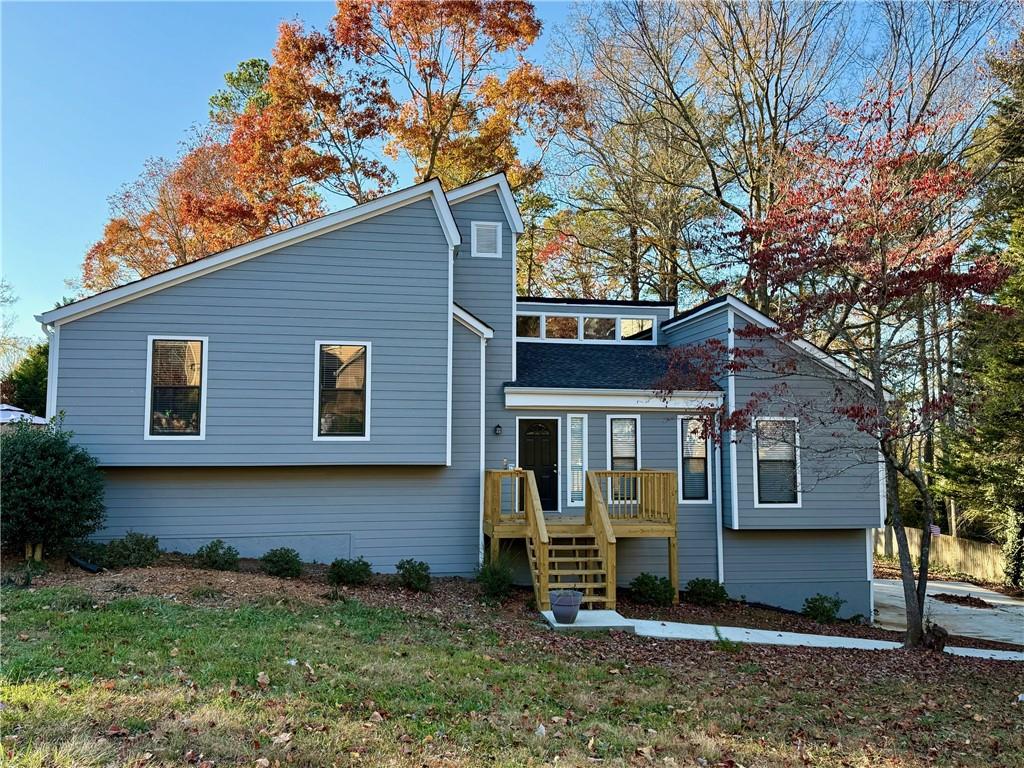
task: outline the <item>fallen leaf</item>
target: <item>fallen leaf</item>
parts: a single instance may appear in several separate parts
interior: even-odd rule
[[[257,676],[257,681],[258,685],[261,690],[265,690],[269,687],[270,681],[269,677],[266,672],[260,671]]]
[[[272,743],[276,745],[286,744],[291,741],[292,737],[292,733],[288,732],[284,732],[272,738]]]
[[[375,711],[370,715],[369,721],[375,723],[380,723],[384,721],[384,718],[379,711]]]
[[[179,653],[179,649],[175,647],[171,649],[170,654],[171,657],[176,657]]]

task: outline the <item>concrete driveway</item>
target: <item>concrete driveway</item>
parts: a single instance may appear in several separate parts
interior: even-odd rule
[[[930,581],[927,588],[925,616],[951,633],[957,635],[1024,645],[1024,600],[1007,596],[969,583],[946,581]],[[906,629],[905,608],[902,584],[899,580],[875,579],[873,583],[875,614],[875,625],[887,629],[902,631]],[[932,595],[938,594],[969,595],[980,598],[991,604],[993,608],[978,608],[952,604],[933,599]]]

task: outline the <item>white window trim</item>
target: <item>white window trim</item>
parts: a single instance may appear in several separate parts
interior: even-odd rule
[[[519,448],[520,420],[539,420],[556,422],[556,448],[558,465],[555,472],[560,472],[563,465],[561,434],[561,416],[517,416],[515,428],[515,460],[517,468],[521,468]],[[541,510],[545,512],[561,513],[562,509],[562,502],[561,483],[556,481],[556,490],[557,504],[555,510]],[[518,498],[514,501],[518,507]],[[514,485],[518,489],[518,482]]]
[[[786,509],[802,508],[802,492],[800,446],[800,435],[797,417],[758,417],[753,420],[752,434],[754,491],[753,508]],[[763,421],[790,421],[794,423],[795,443],[794,447],[795,457],[796,489],[797,502],[793,503],[773,503],[767,502],[763,503],[759,501],[758,451],[757,440],[757,424]]]
[[[144,439],[151,441],[169,440],[174,441],[198,441],[205,440],[206,431],[208,377],[208,356],[209,342],[207,336],[187,335],[162,335],[158,334],[147,336],[147,343],[145,414],[143,428]],[[151,435],[152,379],[152,356],[154,341],[199,341],[202,345],[202,361],[200,403],[200,427],[198,435]]]
[[[588,460],[589,427],[587,414],[579,413],[568,413],[566,417],[567,424],[566,435],[566,496],[566,507],[585,507],[586,491],[586,474],[589,467]],[[583,435],[582,441],[583,497],[579,502],[573,502],[571,494],[572,474],[572,458],[571,454],[572,422],[573,418],[581,418]]]
[[[487,221],[473,221],[471,224],[471,256],[475,258],[493,258],[498,259],[502,258],[503,242],[503,231],[501,222]],[[479,226],[493,226],[497,227],[497,234],[496,238],[497,248],[497,253],[480,253],[477,249],[477,231]]]
[[[710,434],[706,438],[706,488],[707,492],[705,498],[699,499],[684,499],[684,490],[682,432],[684,422],[702,418],[697,414],[682,414],[677,416],[677,479],[678,502],[682,505],[707,505],[713,503],[712,476],[711,460],[712,448]]]
[[[314,345],[313,409],[313,441],[336,442],[365,442],[370,440],[371,432],[371,400],[372,344],[368,341],[336,340],[315,340]],[[361,436],[331,435],[319,435],[320,359],[320,349],[322,345],[351,346],[364,346],[366,351],[365,402],[365,434]]]
[[[611,472],[612,454],[612,444],[611,421],[614,419],[636,419],[636,456],[637,472],[642,468],[641,457],[641,418],[639,414],[624,413],[620,414],[619,413],[606,415],[606,468]]]
[[[518,336],[516,327],[512,328],[515,339],[530,342],[563,343],[581,343],[602,345],[623,343],[634,345],[658,345],[658,332],[659,320],[656,316],[627,313],[615,315],[596,314],[585,312],[571,312],[545,311],[541,312],[526,310],[516,311],[516,318],[523,316],[534,316],[540,318],[540,335],[536,337]],[[577,333],[575,338],[546,338],[546,321],[547,317],[572,317],[577,319]],[[584,322],[585,318],[615,319],[615,339],[584,339]],[[652,324],[652,339],[636,340],[621,339],[621,328],[622,320],[649,320]]]

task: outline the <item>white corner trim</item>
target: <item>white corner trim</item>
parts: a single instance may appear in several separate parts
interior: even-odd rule
[[[453,373],[454,323],[451,310],[454,306],[454,265],[455,247],[450,245],[448,263],[448,312],[445,319],[447,324],[446,416],[446,453],[445,466],[450,467],[452,463]]]
[[[714,473],[715,483],[719,486],[715,504],[716,518],[717,574],[719,583],[724,583],[724,558],[723,529],[724,525],[722,500],[723,494],[721,464],[721,449],[720,442],[716,441],[715,446],[715,469]]]
[[[501,222],[485,221],[471,221],[471,252],[470,254],[472,258],[482,258],[501,259],[503,250],[503,228]],[[477,244],[477,235],[478,229],[483,226],[493,226],[497,228],[496,243],[497,251],[494,253],[483,253],[478,251]]]
[[[485,447],[486,435],[486,357],[487,337],[480,336],[479,388],[479,467],[480,471],[479,480],[479,504],[480,508],[478,544],[478,564],[482,566],[484,562],[485,485],[486,475],[485,461],[486,451]]]
[[[886,466],[884,456],[879,449],[878,455],[879,493],[879,528],[884,529],[887,510],[887,496],[888,490],[887,485]]]
[[[666,398],[659,396],[655,390],[553,388],[520,387],[506,386],[505,391],[505,408],[555,409],[564,410],[678,410],[699,411],[715,409],[721,402],[722,393],[715,391],[680,392]]]
[[[705,462],[706,484],[706,497],[701,499],[684,499],[683,448],[682,438],[683,434],[683,423],[695,418],[696,414],[679,414],[676,419],[677,487],[678,503],[682,505],[707,505],[713,502],[713,489],[711,460],[712,450],[710,434],[705,438],[706,452]]]
[[[520,447],[519,435],[520,435],[520,421],[556,421],[556,455],[557,459],[556,474],[561,471],[563,460],[561,434],[561,415],[557,416],[516,416],[515,431],[515,457],[516,466],[522,468],[522,464],[519,451]],[[561,513],[562,509],[562,499],[561,484],[556,476],[556,510],[541,510],[545,512]]]
[[[518,292],[518,264],[517,233],[513,228],[512,237],[512,252],[511,256],[512,270],[512,285],[511,310],[512,314],[511,335],[512,350],[511,361],[511,374],[510,381],[515,382],[517,375],[517,325],[516,316]]]
[[[607,414],[606,419],[606,469],[612,471],[612,431],[611,422],[615,419],[631,419],[635,420],[636,428],[636,470],[639,471],[642,467],[641,454],[642,454],[641,423],[641,415],[635,414]]]
[[[208,357],[209,341],[207,336],[191,335],[166,335],[156,334],[147,337],[145,410],[143,428],[143,438],[147,441],[198,441],[205,440],[206,434],[208,379]],[[152,399],[152,356],[154,341],[199,341],[202,346],[201,374],[200,381],[200,427],[198,435],[150,435]]]
[[[454,319],[483,339],[488,339],[493,338],[495,332],[491,328],[465,310],[453,303],[452,308],[452,315]]]
[[[371,430],[371,404],[372,344],[368,341],[338,340],[315,340],[314,345],[314,366],[313,389],[313,441],[348,442],[365,442],[370,440]],[[364,346],[366,351],[365,398],[365,434],[361,436],[331,435],[319,436],[320,372],[320,349],[321,345],[343,346]]]
[[[41,322],[48,324],[62,323],[81,318],[96,312],[259,256],[296,243],[367,220],[424,199],[431,199],[451,249],[461,244],[458,229],[440,183],[432,180],[383,196],[372,201],[330,214],[190,263],[43,313],[38,316]]]
[[[59,355],[60,327],[41,324],[49,340],[48,359],[46,406],[45,415],[48,420],[57,416],[57,389],[59,369]]]
[[[567,507],[585,507],[586,489],[586,473],[589,467],[589,432],[588,415],[584,413],[567,413],[566,418],[566,462],[565,473],[566,479],[565,498]],[[573,502],[571,496],[572,470],[572,448],[571,444],[572,434],[572,419],[581,418],[583,435],[582,452],[582,460],[584,484],[584,498],[578,502]]]
[[[513,231],[517,234],[521,234],[526,230],[510,187],[504,173],[499,173],[452,190],[447,193],[448,202],[453,205],[467,200],[493,190],[497,192],[501,205]]]
[[[734,429],[729,429],[730,480],[732,529],[739,529],[740,522],[739,513],[737,456],[736,441],[736,433]],[[728,358],[730,362],[734,359],[735,341],[735,317],[731,307],[727,313],[727,337]],[[735,374],[731,369],[727,375],[728,405],[728,412],[727,416],[731,417],[736,408],[735,395]]]
[[[802,492],[800,442],[800,433],[798,419],[794,417],[771,417],[763,416],[754,418],[752,425],[753,479],[753,508],[768,509],[791,509],[802,508]],[[797,501],[793,503],[772,503],[759,501],[758,444],[757,424],[764,421],[790,421],[794,423],[795,443],[794,447],[796,492]]]

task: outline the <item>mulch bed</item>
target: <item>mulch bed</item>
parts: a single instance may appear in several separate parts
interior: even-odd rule
[[[970,595],[961,595],[942,593],[928,595],[933,599],[950,604],[965,606],[974,608],[991,609],[995,608],[995,606],[980,598]]]
[[[62,563],[51,563],[51,572],[34,580],[34,586],[73,586],[85,590],[100,604],[128,596],[154,596],[174,602],[214,607],[236,607],[252,603],[325,605],[334,599],[326,582],[324,565],[308,565],[300,579],[284,579],[260,574],[258,560],[242,560],[239,572],[215,571],[191,567],[187,556],[167,554],[153,567],[90,574]],[[394,577],[377,575],[369,586],[341,588],[340,599],[355,599],[369,606],[396,609],[412,615],[427,616],[455,629],[470,624],[493,627],[500,635],[515,639],[536,631],[538,619],[531,589],[519,588],[499,606],[483,602],[476,583],[460,578],[436,578],[430,593],[416,593],[401,588]],[[713,608],[688,604],[660,608],[639,604],[630,598],[628,590],[620,590],[617,608],[622,615],[633,618],[877,639],[902,642],[902,633],[846,621],[822,625],[802,615],[770,607],[731,602]],[[951,635],[948,644],[981,648],[1020,650],[1022,646]]]

